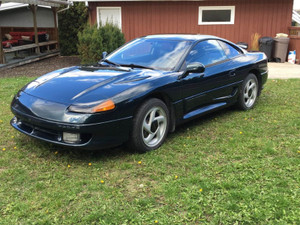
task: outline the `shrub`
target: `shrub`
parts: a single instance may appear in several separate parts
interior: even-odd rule
[[[96,62],[98,59],[99,61],[99,56],[101,55],[103,47],[102,43],[103,41],[100,30],[99,29],[98,30],[96,25],[92,26],[87,25],[83,30],[83,31],[78,33],[78,52],[82,61],[80,62],[84,64]]]
[[[106,23],[105,25],[100,27],[100,32],[103,39],[103,51],[110,53],[125,43],[125,40],[124,35],[117,26],[110,23]]]
[[[78,55],[77,47],[78,39],[77,35],[78,31],[82,31],[87,23],[88,15],[88,10],[84,3],[80,2],[82,3],[76,3],[67,10],[62,12],[58,14],[59,41],[60,45],[60,49],[61,55]],[[65,8],[65,5],[64,7],[61,8]]]
[[[97,27],[97,25],[92,26],[88,25],[81,31],[78,32],[78,52],[80,56],[82,64],[94,63],[98,61],[102,58],[102,52],[106,51],[109,53],[113,51],[125,43],[125,39],[123,34],[118,27],[112,24],[107,23],[103,26]]]
[[[251,45],[250,50],[253,51],[259,51],[259,40],[261,36],[259,33],[254,33],[256,34],[252,34],[251,37]]]

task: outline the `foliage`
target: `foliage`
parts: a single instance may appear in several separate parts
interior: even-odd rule
[[[87,23],[88,15],[88,10],[84,3],[82,2],[78,3],[74,2],[74,5],[69,7],[69,9],[58,14],[59,41],[60,45],[60,49],[61,55],[76,55],[78,54],[77,47],[78,39],[77,35],[78,31],[82,31],[84,27]],[[65,8],[65,6],[62,6],[61,9]]]
[[[261,36],[259,33],[254,33],[256,34],[252,34],[251,37],[251,45],[250,50],[253,51],[259,51],[259,40]]]
[[[96,62],[100,58],[103,48],[103,39],[101,34],[100,29],[98,29],[96,25],[92,26],[87,25],[83,30],[83,31],[78,33],[78,52],[80,56],[81,60],[81,64],[82,62],[83,64]]]
[[[158,150],[145,154],[129,154],[121,148],[95,152],[74,150],[34,140],[14,130],[9,124],[12,115],[10,111],[10,102],[14,94],[32,78],[0,78],[0,128],[1,132],[0,147],[0,224],[166,224],[300,224],[300,212],[299,207],[300,191],[299,187],[300,179],[300,127],[299,112],[300,80],[269,80],[254,110],[243,112],[231,108],[200,118],[180,127],[168,137],[165,144]]]
[[[125,43],[125,40],[124,35],[117,26],[114,25],[109,23],[104,24],[106,25],[99,27],[101,35],[103,38],[103,51],[110,53]]]
[[[103,26],[97,27],[97,25],[91,26],[87,25],[82,32],[78,32],[78,41],[79,39],[78,47],[78,51],[83,64],[96,62],[102,58],[102,52],[106,51],[109,53],[116,49],[125,43],[125,39],[123,34],[118,27],[112,24],[107,23]]]

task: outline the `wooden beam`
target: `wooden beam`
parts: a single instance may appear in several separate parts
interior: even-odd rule
[[[54,40],[58,42],[56,43],[59,43],[58,29],[57,24],[57,14],[58,8],[56,7],[51,7],[53,13],[54,21]],[[59,45],[59,44],[57,44],[57,49]]]
[[[4,61],[4,55],[2,43],[2,27],[0,27],[0,64],[4,64],[5,62],[4,63],[5,59]]]
[[[2,43],[2,28],[0,25],[0,64],[3,64],[4,62],[4,55]],[[2,3],[0,0],[0,5],[1,7],[1,3]]]
[[[30,5],[30,8],[33,14],[33,23],[34,27],[35,39],[35,44],[38,45],[38,40],[37,25],[37,20],[36,16],[37,6],[35,5]],[[36,48],[36,53],[39,54],[40,52],[40,48],[38,48],[40,47]]]

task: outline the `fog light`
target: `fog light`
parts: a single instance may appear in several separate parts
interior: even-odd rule
[[[80,138],[80,134],[76,133],[73,133],[63,132],[63,141],[69,143],[77,143],[81,141]]]
[[[12,119],[12,123],[17,123],[18,120],[17,117],[15,117]]]

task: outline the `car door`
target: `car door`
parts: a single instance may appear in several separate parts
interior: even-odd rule
[[[192,73],[181,80],[182,94],[184,102],[184,113],[186,118],[191,117],[202,111],[197,110],[202,107],[207,107],[203,110],[209,109],[209,106],[217,103],[226,104],[226,96],[230,96],[233,90],[231,86],[232,81],[231,77],[235,77],[235,71],[230,66],[230,60],[227,56],[224,50],[217,40],[204,40],[195,45],[187,56],[185,61],[185,65],[196,62],[202,63],[205,67],[205,72],[200,74],[196,73]]]
[[[224,49],[225,53],[230,60],[230,61],[227,62],[227,66],[231,68],[231,70],[230,79],[231,83],[242,82],[242,81],[248,74],[248,69],[245,65],[249,64],[248,63],[248,62],[242,50],[241,50],[235,46],[227,42],[220,40],[218,40],[218,42],[221,46]]]

